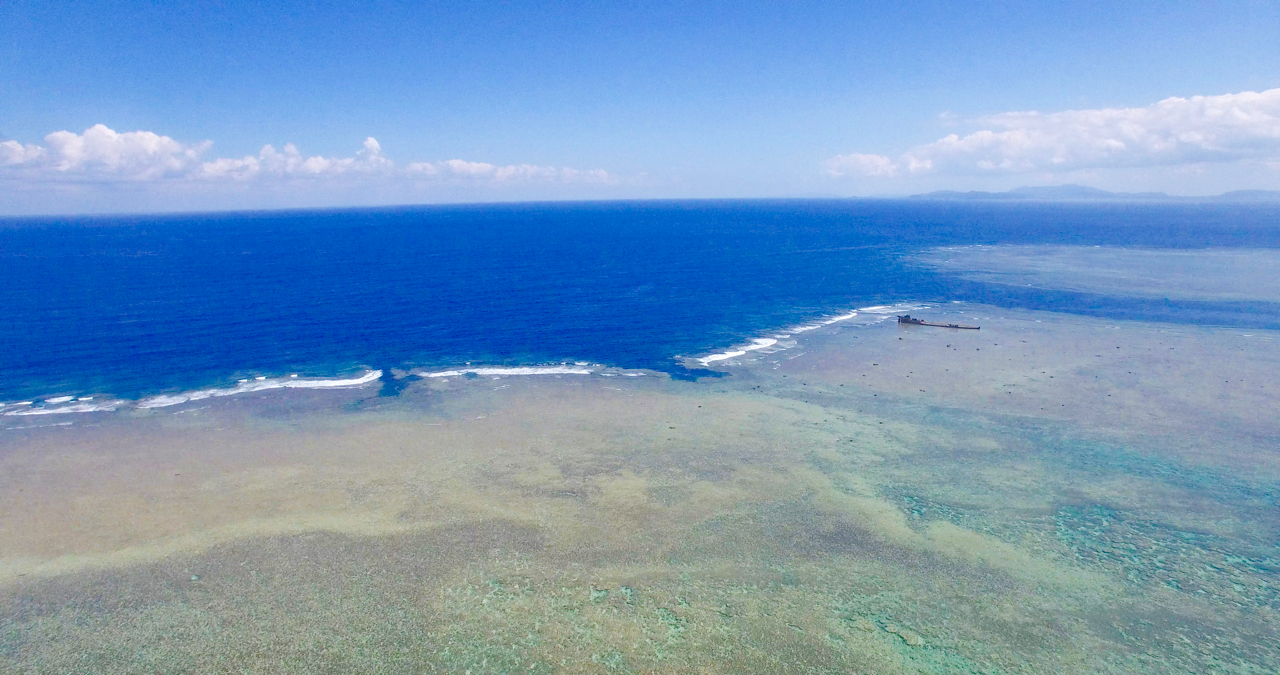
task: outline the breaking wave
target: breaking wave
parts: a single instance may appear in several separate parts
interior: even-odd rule
[[[880,323],[895,315],[923,309],[928,305],[906,303],[899,303],[890,305],[879,305],[860,308],[856,310],[817,321],[788,328],[770,337],[757,338],[747,345],[736,346],[726,351],[695,359],[704,366],[717,362],[732,359],[754,351],[759,351],[766,354],[784,350],[794,346],[795,342],[788,339],[796,334],[811,331],[856,318],[861,314],[871,315],[861,324],[873,324]]]

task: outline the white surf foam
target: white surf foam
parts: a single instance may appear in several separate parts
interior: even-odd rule
[[[590,375],[593,371],[589,368],[558,366],[546,366],[544,367],[492,367],[459,369],[427,373],[420,373],[418,377],[429,378],[442,378],[462,376],[468,373],[473,373],[477,375],[493,375],[497,376],[512,375],[538,375],[559,374]]]
[[[705,366],[713,362],[725,360],[741,356],[751,351],[755,351],[768,348],[777,344],[778,340],[774,338],[758,338],[749,345],[741,347],[735,350],[714,354],[697,360]]]
[[[21,416],[94,412],[115,410],[122,404],[118,402],[105,402],[96,404],[84,403],[78,403],[74,405],[53,407],[31,407],[5,412],[5,416]]]
[[[59,422],[48,424],[40,424],[24,426],[14,426],[5,428],[6,431],[30,429],[50,427],[69,426],[73,425],[75,423],[68,421],[66,422]]]
[[[840,321],[848,320],[857,316],[858,312],[855,311],[847,314],[841,315],[817,322],[788,329],[785,331],[792,334],[796,333],[809,331],[824,327]]]
[[[881,305],[861,308],[857,311],[873,314],[888,316],[927,308],[927,305],[907,303],[897,303],[890,305]]]
[[[357,378],[342,379],[330,378],[325,379],[317,378],[303,378],[283,380],[275,380],[281,387],[290,388],[307,388],[316,389],[342,387],[352,387],[361,386],[377,380],[382,377],[383,371],[379,370],[372,370]]]
[[[796,346],[794,341],[779,342],[779,340],[786,340],[796,334],[811,331],[855,318],[862,312],[875,316],[869,323],[879,323],[895,315],[927,308],[927,305],[904,303],[865,307],[843,314],[802,325],[787,328],[770,338],[758,338],[749,345],[736,347],[728,351],[696,359],[705,366],[712,363],[742,356],[751,351],[765,350],[767,354]]]
[[[357,378],[292,378],[241,380],[236,387],[221,389],[210,389],[190,391],[177,394],[156,396],[140,401],[136,406],[143,409],[165,407],[215,397],[222,397],[282,388],[316,389],[351,388],[362,386],[379,379],[382,375],[382,370],[372,370]]]
[[[795,342],[779,343],[779,340],[785,340],[794,334],[810,331],[853,318],[858,315],[858,311],[854,311],[807,324],[788,328],[771,338],[756,338],[750,345],[736,347],[728,351],[710,355],[696,360],[705,366],[712,363],[742,356],[749,352],[761,350],[778,351],[794,346]]]

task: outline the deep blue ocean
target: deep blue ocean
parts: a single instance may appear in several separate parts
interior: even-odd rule
[[[336,375],[358,369],[476,363],[517,365],[571,360],[659,370],[690,377],[673,357],[711,353],[766,331],[866,305],[904,301],[965,301],[1133,319],[1278,328],[1280,308],[1274,303],[1168,301],[1037,290],[960,280],[910,264],[908,255],[943,244],[1078,244],[1155,247],[1280,247],[1280,205],[1077,204],[866,200],[770,200],[504,204],[367,209],[0,220],[0,400],[95,392],[127,397],[220,384],[251,375]]]

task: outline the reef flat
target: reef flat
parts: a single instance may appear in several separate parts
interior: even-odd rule
[[[11,424],[0,435],[0,658],[6,672],[452,672],[1261,673],[1280,669],[1280,520],[1277,505],[1280,388],[1266,374],[1280,371],[1280,335],[1266,331],[1111,321],[972,305],[946,305],[911,312],[928,319],[982,324],[980,332],[850,321],[789,338],[789,350],[752,349],[714,364],[724,376],[687,382],[665,378],[588,375],[401,377],[398,396],[378,397],[376,387],[335,391],[269,391],[158,409],[90,413],[70,425]]]

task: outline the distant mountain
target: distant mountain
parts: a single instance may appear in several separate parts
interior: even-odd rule
[[[1264,190],[1238,190],[1225,193],[1215,198],[1208,198],[1220,201],[1247,202],[1269,202],[1280,201],[1280,191]]]
[[[1161,201],[1184,202],[1280,202],[1280,191],[1258,190],[1238,190],[1215,196],[1188,197],[1171,195],[1161,192],[1128,193],[1124,192],[1113,192],[1086,186],[1069,184],[1054,186],[1034,186],[1020,187],[1004,192],[971,191],[967,192],[949,191],[939,191],[910,196],[909,199],[935,200],[994,200],[1057,201]]]

